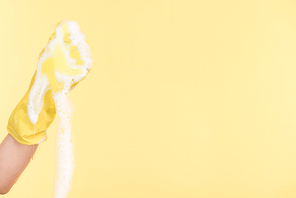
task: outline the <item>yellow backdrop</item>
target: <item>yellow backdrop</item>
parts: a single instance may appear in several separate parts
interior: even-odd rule
[[[44,1],[36,0],[0,0],[0,7],[0,54],[1,58],[0,87],[1,92],[0,103],[0,140],[6,135],[6,125],[10,113],[27,90],[31,78],[36,68],[39,53],[46,44],[57,23],[64,19],[76,19],[86,35],[93,54],[93,67],[88,77],[74,89],[71,94],[75,108],[73,121],[76,155],[76,166],[72,188],[69,198],[264,198],[296,198],[296,2],[292,0],[223,0],[147,0],[143,1],[129,0],[59,0]],[[53,193],[56,122],[48,130],[49,140],[40,146],[34,158],[33,165],[28,167],[6,198],[29,198],[32,189],[34,198],[51,198]]]

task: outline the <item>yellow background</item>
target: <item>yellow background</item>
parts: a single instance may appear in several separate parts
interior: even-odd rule
[[[88,77],[74,89],[71,94],[75,108],[73,121],[76,155],[76,167],[70,198],[269,198],[296,198],[296,5],[294,0],[207,0],[202,1],[186,0],[75,0],[51,1],[29,0],[0,0],[0,56],[1,60],[0,85],[0,112],[1,141],[6,134],[6,125],[10,113],[27,90],[31,78],[36,68],[39,53],[46,44],[57,23],[64,19],[76,19],[86,35],[93,54],[93,67]],[[35,156],[32,167],[28,167],[6,198],[30,198],[31,180],[34,198],[51,198],[53,193],[55,136],[57,125],[55,121],[48,131],[49,140],[40,146]]]

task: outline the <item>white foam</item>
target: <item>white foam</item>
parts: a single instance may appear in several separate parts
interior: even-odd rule
[[[56,140],[56,166],[55,170],[54,193],[54,198],[66,198],[69,194],[72,181],[75,163],[74,162],[74,139],[72,131],[71,122],[72,115],[73,111],[73,107],[69,95],[64,92],[54,93],[54,101],[55,101],[58,118],[58,128]]]
[[[64,90],[70,91],[72,84],[76,83],[82,80],[86,76],[90,69],[92,64],[91,54],[89,45],[85,41],[85,35],[81,32],[77,22],[73,21],[65,20],[58,25],[55,30],[55,38],[51,40],[45,48],[44,53],[40,57],[38,63],[36,75],[34,84],[31,89],[29,96],[28,105],[28,114],[30,121],[34,124],[36,124],[43,105],[43,99],[46,92],[50,88],[48,79],[46,74],[42,73],[42,65],[49,57],[53,56],[53,52],[56,45],[64,46],[64,33],[62,29],[62,23],[66,23],[68,28],[68,32],[72,32],[69,37],[71,40],[71,45],[77,46],[80,53],[81,59],[84,63],[83,65],[75,65],[76,59],[71,58],[69,49],[61,48],[65,55],[67,61],[72,69],[77,69],[81,70],[81,74],[73,76],[71,76],[55,71],[56,78],[59,83],[64,83]]]
[[[56,143],[56,167],[54,189],[54,198],[66,198],[69,194],[73,176],[74,168],[74,139],[72,131],[71,121],[73,112],[73,106],[70,98],[68,94],[73,84],[82,80],[89,72],[92,62],[89,45],[85,41],[85,35],[81,32],[77,23],[73,21],[63,21],[55,28],[55,38],[51,40],[46,47],[44,52],[41,56],[38,63],[35,81],[32,87],[29,95],[27,108],[30,121],[35,125],[43,106],[44,96],[47,91],[52,89],[50,86],[49,80],[46,74],[42,72],[42,65],[45,60],[52,56],[56,45],[64,46],[61,48],[66,56],[66,59],[72,69],[80,69],[81,71],[80,75],[72,76],[55,71],[54,71],[57,81],[63,84],[63,90],[56,92],[53,91],[53,95],[58,119],[58,125]],[[62,28],[62,23],[66,23],[69,32],[71,33],[69,37],[71,40],[71,45],[77,46],[81,56],[80,61],[81,59],[85,64],[76,66],[76,59],[71,58],[69,48],[64,43],[64,32]]]

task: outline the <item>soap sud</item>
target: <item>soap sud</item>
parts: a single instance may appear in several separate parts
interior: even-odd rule
[[[55,38],[52,39],[45,48],[44,53],[40,57],[38,63],[36,75],[34,84],[31,89],[29,96],[28,105],[28,114],[30,121],[34,124],[36,124],[40,111],[41,113],[43,103],[42,98],[43,100],[45,94],[49,89],[49,81],[46,74],[42,73],[42,65],[44,61],[53,55],[54,48],[56,44],[64,45],[64,34],[61,25],[62,23],[66,23],[69,31],[67,31],[72,33],[69,37],[71,40],[71,45],[78,46],[77,50],[79,50],[81,56],[80,60],[84,61],[84,65],[76,66],[75,64],[76,60],[69,57],[70,51],[63,48],[62,49],[67,61],[73,69],[79,69],[83,72],[80,74],[75,76],[71,76],[64,74],[55,71],[56,78],[59,83],[64,83],[64,88],[68,91],[70,91],[71,85],[80,81],[86,76],[90,69],[92,62],[90,48],[85,41],[85,35],[80,30],[78,24],[74,21],[63,21],[55,28]]]
[[[71,121],[73,113],[73,106],[69,95],[64,92],[58,92],[53,95],[56,107],[58,119],[58,128],[56,140],[56,167],[55,171],[54,192],[54,198],[66,198],[69,194],[72,181],[75,163],[74,162],[74,142],[71,124]]]
[[[64,45],[64,33],[62,29],[62,23],[67,23],[68,31],[72,33],[69,37],[71,40],[71,45],[77,46],[80,53],[80,60],[84,61],[84,64],[76,66],[75,63],[76,61],[69,57],[70,51],[63,48],[62,49],[65,54],[67,62],[68,62],[72,69],[81,69],[82,73],[75,76],[66,75],[55,71],[56,78],[59,83],[63,83],[63,89],[58,92],[53,92],[53,97],[55,104],[58,120],[58,125],[56,141],[56,166],[54,186],[54,198],[66,198],[69,194],[72,181],[75,163],[74,162],[74,140],[72,130],[71,122],[74,109],[70,98],[69,93],[73,84],[78,82],[85,78],[89,71],[92,63],[90,48],[85,41],[85,35],[80,30],[78,24],[74,21],[68,21],[63,21],[55,28],[55,37],[48,44],[45,49],[43,54],[40,56],[35,77],[35,81],[29,95],[27,108],[29,120],[35,125],[43,106],[45,93],[52,88],[49,85],[49,80],[46,74],[42,73],[42,65],[45,60],[53,55],[54,48],[56,44]]]

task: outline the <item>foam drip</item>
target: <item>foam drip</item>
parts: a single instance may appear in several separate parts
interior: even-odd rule
[[[73,107],[69,95],[63,92],[58,93],[54,94],[54,99],[56,106],[57,113],[58,119],[58,129],[56,139],[56,165],[55,170],[54,193],[54,198],[63,198],[67,197],[70,191],[74,169],[74,139],[72,131],[71,123],[71,119],[73,114]]]

